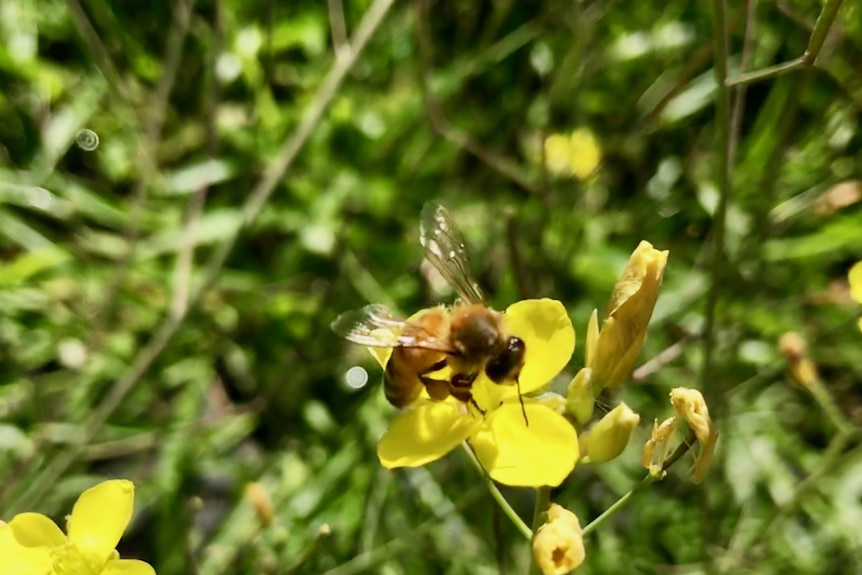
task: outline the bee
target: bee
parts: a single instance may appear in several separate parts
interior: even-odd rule
[[[420,242],[425,250],[425,256],[458,295],[460,300],[450,309],[440,306],[425,310],[413,320],[407,321],[396,318],[384,305],[374,304],[340,315],[331,325],[335,332],[352,342],[371,347],[391,347],[392,354],[385,368],[384,391],[387,399],[394,407],[405,407],[418,397],[424,387],[433,400],[443,400],[451,396],[482,411],[472,396],[471,388],[477,376],[483,371],[495,384],[517,384],[523,413],[526,421],[526,414],[518,380],[527,350],[523,340],[507,331],[502,314],[487,306],[481,291],[472,277],[468,253],[461,233],[447,210],[438,204],[427,203],[422,210],[420,221]],[[448,378],[436,378],[431,375],[448,366],[451,370]]]

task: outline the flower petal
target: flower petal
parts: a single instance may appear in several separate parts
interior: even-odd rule
[[[487,416],[485,426],[471,437],[470,441],[479,460],[494,480],[507,485],[536,487],[546,485],[557,486],[571,473],[579,456],[578,441],[574,427],[561,415],[543,404],[529,402],[525,406],[529,426],[524,420],[520,404],[516,402],[508,402]]]
[[[127,480],[110,480],[101,483],[83,492],[75,504],[68,525],[69,539],[82,553],[96,557],[101,561],[106,561],[117,545],[132,515],[134,500],[134,484]]]
[[[575,332],[565,308],[559,301],[548,299],[526,300],[515,303],[506,310],[505,321],[509,330],[523,340],[526,348],[525,363],[519,379],[522,393],[528,393],[544,386],[564,368],[570,359],[575,347]]]
[[[50,519],[42,514],[34,513],[22,513],[15,516],[8,525],[18,543],[24,547],[54,547],[64,545],[66,541],[66,537],[57,525]]]
[[[145,562],[137,560],[128,560],[117,559],[110,560],[102,571],[101,575],[156,575],[155,571],[152,566]]]
[[[49,547],[25,547],[15,538],[12,528],[8,525],[1,525],[0,530],[0,573],[4,574],[11,573],[18,575],[43,575],[51,571],[52,563]]]
[[[861,261],[854,264],[851,268],[848,274],[848,279],[850,286],[850,294],[853,299],[862,305],[862,261]]]
[[[400,413],[392,422],[388,430],[381,439],[378,445],[378,457],[382,465],[390,469],[400,467],[416,467],[435,461],[450,451],[473,433],[481,421],[459,410],[453,403],[420,399],[414,408]]]

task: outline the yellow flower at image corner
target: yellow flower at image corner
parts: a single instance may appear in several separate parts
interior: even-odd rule
[[[585,558],[585,551],[580,523],[576,515],[570,511],[556,504],[551,504],[548,513],[548,519],[537,531],[533,539],[533,557],[544,575],[563,575],[569,573],[582,564]]]
[[[596,394],[604,388],[618,387],[630,377],[646,337],[647,330],[657,299],[669,253],[655,249],[652,244],[642,240],[631,255],[627,264],[617,281],[609,303],[605,322],[599,330],[597,312],[593,312],[589,322],[586,339],[585,366],[591,368],[591,380]]]
[[[545,139],[544,146],[545,165],[548,171],[553,175],[560,177],[574,177],[580,180],[585,180],[595,173],[601,161],[601,148],[595,136],[588,128],[578,128],[568,135],[564,134],[552,134]]]
[[[437,402],[424,396],[395,417],[378,445],[378,459],[386,468],[417,467],[437,460],[467,439],[477,457],[492,479],[506,485],[535,487],[559,485],[572,471],[579,456],[576,432],[571,424],[548,403],[524,396],[525,422],[516,386],[494,384],[482,372],[472,386],[473,397],[486,414],[480,414],[453,398]],[[504,321],[509,332],[521,338],[526,346],[525,361],[519,379],[522,394],[533,392],[548,384],[568,363],[575,348],[575,333],[564,306],[555,299],[517,301],[504,312]],[[375,354],[384,366],[389,354]]]
[[[685,420],[694,433],[700,446],[700,452],[697,457],[691,479],[692,483],[699,484],[704,480],[710,465],[718,437],[718,433],[714,426],[710,417],[708,408],[701,392],[695,389],[685,388],[673,388],[670,393],[670,401],[678,416]]]
[[[862,261],[861,261],[854,264],[851,268],[848,274],[848,279],[850,286],[850,292],[851,298],[861,305],[862,303]],[[862,318],[860,318],[858,324],[860,330],[862,330]]]
[[[0,575],[155,575],[153,568],[143,561],[119,559],[116,547],[132,515],[134,499],[134,484],[127,480],[108,480],[83,492],[75,504],[67,525],[68,536],[49,518],[37,513],[20,513],[7,524],[0,526]]]

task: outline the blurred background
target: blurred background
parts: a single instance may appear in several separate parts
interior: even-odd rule
[[[852,573],[862,571],[862,423],[860,307],[849,298],[847,271],[862,255],[862,137],[860,133],[862,32],[859,4],[844,2],[820,51],[819,66],[732,87],[728,115],[715,112],[723,94],[715,78],[797,59],[807,48],[821,5],[798,0],[729,2],[722,22],[709,2],[547,2],[182,0],[146,3],[103,0],[0,0],[0,518],[35,510],[61,520],[80,492],[105,477],[127,477],[137,484],[136,515],[119,551],[149,561],[159,574],[288,573],[479,574],[527,572],[528,545],[498,508],[463,451],[421,469],[387,471],[376,461],[376,443],[396,412],[383,399],[380,370],[365,350],[338,339],[328,327],[337,313],[378,301],[406,314],[453,297],[423,266],[417,226],[424,201],[446,205],[466,236],[478,281],[499,310],[524,297],[553,297],[567,305],[579,338],[575,357],[553,387],[560,392],[583,362],[583,335],[592,309],[604,310],[616,277],[640,239],[671,251],[664,284],[635,379],[607,402],[625,401],[641,414],[641,428],[621,459],[580,467],[552,496],[588,523],[644,477],[639,454],[654,419],[671,415],[667,394],[675,386],[702,388],[721,433],[711,475],[700,487],[688,483],[689,456],[588,538],[584,573]],[[802,356],[816,363],[821,383],[812,394],[792,369]],[[532,490],[503,489],[517,511],[530,521]],[[788,331],[808,341],[808,351],[777,346]],[[729,58],[716,57],[714,37],[726,38]]]

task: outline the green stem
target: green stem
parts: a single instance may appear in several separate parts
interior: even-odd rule
[[[622,496],[599,516],[592,521],[583,528],[582,536],[586,536],[593,531],[606,520],[627,505],[632,498],[636,494],[647,486],[660,479],[648,474],[642,481]]]
[[[726,80],[725,85],[730,86],[742,84],[748,84],[758,81],[775,77],[790,71],[814,65],[823,46],[843,0],[827,0],[818,17],[813,30],[806,50],[803,55],[798,58],[785,62],[735,76]]]
[[[551,488],[547,486],[543,486],[536,489],[536,499],[533,517],[533,533],[535,533],[544,522],[545,515],[550,505]],[[530,562],[530,568],[529,575],[541,575],[541,571],[539,567],[531,557]],[[531,554],[532,556],[532,549],[530,549]]]
[[[487,487],[489,491],[504,513],[508,517],[523,536],[530,542],[534,533],[518,515],[494,483],[469,446],[465,441],[462,446],[465,451],[468,455],[473,463],[483,476]]]
[[[720,197],[713,219],[711,278],[705,313],[705,326],[703,336],[703,351],[704,357],[700,375],[701,389],[708,389],[708,380],[714,376],[713,364],[716,336],[716,312],[720,294],[723,287],[722,281],[727,207],[731,193],[730,168],[730,102],[729,89],[726,84],[728,52],[725,0],[713,0],[714,21],[714,70],[717,88],[715,117],[716,133],[716,146],[718,158],[717,174]]]
[[[817,403],[840,433],[852,435],[855,431],[855,427],[849,422],[835,403],[834,400],[828,390],[818,378],[808,388]]]
[[[822,47],[843,0],[828,0],[817,19],[814,29],[811,35],[807,49],[802,57],[806,64],[813,65]]]

